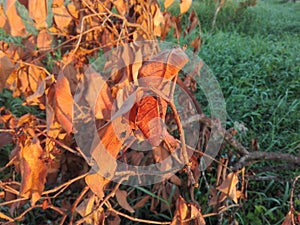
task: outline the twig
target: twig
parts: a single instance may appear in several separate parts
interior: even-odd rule
[[[55,198],[70,185],[76,181],[77,181],[87,176],[89,174],[87,173],[84,174],[74,178],[73,179],[68,181],[61,185],[50,190],[46,191],[43,192],[42,195],[48,195],[55,192],[60,191],[57,194],[49,198]]]
[[[174,118],[178,127],[179,134],[182,147],[182,151],[184,162],[186,166],[187,170],[187,173],[190,179],[193,186],[196,186],[197,184],[191,170],[191,163],[189,160],[189,159],[186,147],[184,132],[179,115],[175,105],[166,95],[156,88],[150,87],[150,90],[165,100],[169,105],[174,114]]]
[[[13,165],[13,164],[17,158],[17,156],[14,156],[4,167],[0,168],[0,172],[4,171],[5,169],[12,165]]]
[[[149,220],[141,219],[134,217],[128,215],[123,213],[116,210],[111,207],[109,207],[108,210],[109,211],[113,212],[118,215],[128,219],[132,221],[144,223],[149,224],[155,224],[164,225],[171,224],[171,222],[164,222]]]
[[[119,187],[123,181],[127,179],[128,176],[124,176],[126,177],[122,177],[118,183],[117,183],[113,189],[104,199],[100,204],[96,206],[94,210],[83,217],[74,224],[78,225],[84,223],[86,219],[90,216],[96,211],[100,209],[110,198],[114,196],[116,192],[119,188]]]
[[[85,186],[83,190],[82,190],[80,194],[76,199],[72,206],[71,215],[70,223],[69,223],[70,225],[73,224],[73,220],[74,212],[75,211],[77,206],[84,196],[89,190],[90,188],[87,186]],[[66,219],[67,215],[65,216],[64,217],[61,222],[61,224],[64,224],[64,220]]]

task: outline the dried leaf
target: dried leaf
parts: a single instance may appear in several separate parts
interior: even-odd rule
[[[193,49],[193,51],[194,53],[198,51],[199,51],[201,44],[201,38],[199,34],[191,43],[190,45]]]
[[[67,31],[68,27],[72,21],[72,17],[69,15],[68,11],[64,5],[65,4],[60,4],[62,5],[54,5],[57,7],[53,7],[52,9],[53,13],[54,21],[58,29],[63,32],[66,31]],[[53,5],[55,4],[51,4]]]
[[[107,179],[106,179],[102,176],[97,173],[93,173],[95,174],[90,174],[85,177],[85,181],[86,183],[90,188],[94,194],[98,196],[101,201],[103,199],[105,194],[104,193],[104,189],[106,185],[111,181]]]
[[[181,0],[180,7],[180,13],[182,14],[188,11],[192,3],[192,0]]]
[[[55,96],[56,104],[54,109],[56,114],[57,119],[67,133],[71,133],[73,128],[72,120],[73,116],[73,98],[72,96],[70,87],[69,82],[62,72],[60,73],[57,79],[57,81],[55,89]]]
[[[47,50],[51,49],[52,40],[52,36],[48,33],[47,29],[44,29],[40,31],[37,37],[37,47],[41,50]]]
[[[132,207],[134,209],[142,208],[151,197],[152,196],[147,195],[145,196]]]
[[[226,195],[230,197],[237,205],[238,201],[238,197],[237,193],[236,186],[238,183],[238,179],[237,172],[232,172],[228,174],[226,178],[221,184],[221,185],[216,188],[218,190],[222,192]]]
[[[1,92],[5,85],[6,81],[11,73],[13,72],[14,68],[14,66],[12,62],[8,57],[3,51],[0,51],[0,92]]]
[[[5,14],[4,9],[2,4],[0,4],[0,27],[4,29],[6,33],[9,33],[10,32],[10,28],[7,18]]]
[[[173,4],[174,0],[165,0],[164,3],[164,7],[167,9],[168,8]]]
[[[76,206],[76,212],[77,212],[83,217],[87,216],[86,219],[85,217],[85,222],[88,224],[94,224],[93,218],[95,213],[97,212],[92,213],[94,209],[95,194],[83,200],[77,208]]]
[[[10,34],[13,36],[23,36],[27,35],[26,29],[24,24],[22,20],[17,11],[16,5],[16,1],[11,1],[10,4],[7,4],[6,14],[9,22],[10,28]]]
[[[24,147],[20,151],[20,165],[22,179],[21,184],[20,196],[29,197],[31,198],[31,204],[34,205],[39,200],[44,189],[44,185],[46,181],[47,169],[46,164],[42,160],[43,150],[38,139],[34,138],[33,140],[27,140]]]
[[[37,29],[39,29],[47,27],[46,19],[48,14],[47,11],[47,7],[48,1],[44,0],[30,0],[29,3],[28,7],[29,15],[35,22],[35,25]]]
[[[282,224],[283,225],[293,225],[294,224],[293,221],[293,213],[290,211],[289,211],[284,220]]]
[[[184,200],[182,196],[179,196],[179,197],[176,203],[176,209],[175,214],[171,223],[171,225],[187,225],[191,224],[200,225],[204,225],[206,224],[204,219],[200,211],[197,206],[193,204],[189,204]],[[182,222],[186,220],[188,222]]]
[[[131,213],[134,213],[135,211],[129,204],[127,200],[127,192],[125,190],[121,190],[119,188],[116,192],[116,197],[118,202],[120,206]]]
[[[155,77],[160,78],[162,79],[155,80],[151,84],[151,80],[145,79],[141,79],[139,83],[142,85],[149,87],[149,86],[153,86],[159,89],[159,81],[161,82],[163,78],[167,80],[172,80],[184,66],[188,61],[189,60],[187,56],[182,49],[178,48],[174,48],[172,49],[163,51],[159,53],[154,57],[145,62],[140,70],[139,75],[139,79],[144,78],[151,77],[152,80]]]

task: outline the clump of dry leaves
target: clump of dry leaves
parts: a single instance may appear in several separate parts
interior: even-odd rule
[[[12,176],[0,181],[0,206],[8,209],[0,212],[0,219],[5,224],[13,224],[26,218],[27,214],[37,208],[56,211],[55,215],[44,215],[47,219],[60,224],[82,224],[122,224],[123,219],[153,224],[192,224],[205,224],[204,217],[216,215],[235,205],[228,205],[228,200],[237,205],[240,198],[245,198],[246,189],[243,170],[228,170],[228,158],[221,159],[217,170],[215,187],[210,187],[211,197],[210,204],[215,210],[212,214],[202,215],[201,208],[193,194],[201,173],[199,167],[200,160],[205,154],[205,147],[209,139],[211,127],[214,121],[204,116],[192,93],[197,89],[193,77],[202,66],[195,65],[195,70],[189,74],[178,75],[190,59],[183,48],[177,47],[161,50],[157,39],[164,40],[172,33],[177,40],[182,34],[189,40],[191,49],[196,53],[200,49],[201,39],[200,35],[193,39],[188,35],[196,29],[200,29],[198,18],[193,10],[189,15],[189,23],[183,31],[181,18],[190,8],[192,0],[182,0],[180,4],[180,16],[175,16],[166,10],[174,3],[166,0],[161,7],[157,1],[117,0],[108,1],[96,0],[71,1],[55,0],[51,1],[41,0],[11,0],[0,6],[0,25],[10,36],[22,36],[22,46],[0,41],[0,90],[6,88],[12,91],[14,97],[24,96],[24,104],[31,106],[36,105],[42,110],[46,110],[46,119],[29,114],[17,118],[2,106],[0,110],[0,146],[14,142],[14,148],[10,155],[10,160],[1,171],[13,166]],[[186,144],[182,121],[194,115],[201,115],[197,146],[195,150]],[[185,118],[180,118],[174,102],[174,87],[176,83],[184,90],[196,106],[195,112],[186,107]],[[120,184],[138,179],[141,184],[152,176],[159,177],[159,182],[150,186],[152,195],[143,189],[129,188]],[[118,168],[118,162],[139,166],[161,163],[159,170],[152,174],[142,173],[126,168]],[[248,153],[230,134],[220,128],[220,132],[231,145],[243,154]],[[153,214],[167,214],[170,220],[158,221],[141,217],[144,208]],[[98,70],[91,66],[90,61],[108,53],[101,75]],[[137,151],[133,146],[142,146],[146,139],[151,151]],[[175,124],[175,133],[169,130]],[[15,174],[20,174],[20,180]]]

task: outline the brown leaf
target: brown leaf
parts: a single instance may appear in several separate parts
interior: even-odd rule
[[[167,103],[163,100],[159,98],[152,96],[146,96],[138,103],[137,108],[138,108],[135,120],[136,125],[140,130],[152,146],[159,146],[164,139],[166,135],[167,131],[164,125],[163,118],[164,120],[167,107]]]
[[[57,119],[67,133],[71,133],[73,128],[72,120],[73,116],[73,98],[72,96],[70,87],[69,82],[62,72],[60,73],[57,79],[57,81],[55,89],[55,96],[56,104],[54,109],[56,114]]]
[[[106,179],[102,176],[97,173],[93,173],[95,174],[90,174],[85,177],[85,181],[90,188],[94,194],[98,196],[101,201],[103,199],[105,194],[104,193],[104,189],[106,185],[111,181],[107,179]]]
[[[180,7],[180,13],[182,14],[188,11],[192,3],[192,0],[181,0]]]
[[[12,62],[8,57],[3,51],[0,51],[0,92],[1,92],[5,85],[6,81],[9,76],[13,71],[14,70],[14,66]]]
[[[59,4],[61,5],[55,4],[51,4],[55,7],[52,8],[53,13],[54,21],[58,29],[63,32],[67,31],[68,27],[70,24],[72,20],[72,18],[69,14],[67,9],[66,8],[64,4]]]
[[[129,204],[127,200],[127,192],[124,190],[120,190],[119,188],[116,192],[116,197],[118,202],[120,206],[126,210],[131,213],[134,213],[135,211]]]
[[[173,79],[189,60],[187,55],[186,55],[182,49],[178,48],[174,48],[172,49],[166,50],[159,53],[154,57],[145,62],[140,70],[139,74],[139,78],[154,77],[165,78],[163,79],[171,80]],[[151,87],[151,84],[146,85]]]
[[[47,17],[47,4],[49,4],[48,1],[44,0],[30,0],[29,3],[28,8],[29,16],[35,21],[35,25],[37,29],[39,29],[47,27],[46,19]]]
[[[204,225],[206,224],[204,219],[199,209],[198,210],[199,207],[193,204],[189,204],[184,200],[182,196],[179,196],[179,197],[176,203],[176,209],[171,225],[187,225],[191,224],[200,225]],[[185,220],[188,222],[183,222]]]
[[[24,197],[31,197],[31,204],[34,205],[39,200],[44,189],[44,185],[46,181],[47,169],[46,164],[42,160],[43,150],[38,139],[34,138],[33,140],[27,140],[24,147],[20,151],[20,164],[21,174],[22,178],[21,185],[20,195]]]
[[[142,208],[151,197],[152,196],[147,195],[145,196],[132,207],[134,209]]]
[[[6,12],[7,17],[9,22],[10,28],[10,34],[13,36],[23,36],[27,35],[26,29],[24,24],[22,20],[17,11],[15,1],[10,1],[10,5],[9,3],[5,6],[7,7]]]
[[[293,225],[294,224],[293,221],[293,214],[290,210],[289,212],[286,216],[282,224],[283,225]]]
[[[44,29],[40,31],[37,37],[37,47],[41,50],[49,50],[51,48],[52,40],[52,36],[48,33],[47,29]]]
[[[198,51],[199,51],[201,44],[201,38],[199,34],[191,43],[190,45],[193,49],[193,51],[194,53]]]
[[[93,221],[97,213],[96,210],[94,213],[93,211],[94,209],[95,195],[93,195],[85,199],[81,202],[79,206],[76,207],[76,212],[77,212],[83,217],[84,217],[87,216],[86,219],[83,221],[88,224],[92,224],[97,221]],[[87,215],[91,214],[88,216]]]
[[[237,205],[238,201],[238,197],[239,197],[237,194],[236,186],[238,183],[238,179],[237,172],[232,172],[228,174],[226,178],[221,184],[221,185],[216,188],[218,190],[222,192],[226,195],[230,197]]]
[[[86,101],[87,105],[94,106],[93,110],[94,114],[97,119],[103,119],[107,121],[111,118],[111,112],[113,104],[113,100],[110,89],[108,85],[101,75],[99,74],[90,67],[84,74],[84,78],[81,83],[79,89],[84,91],[80,93],[78,91],[76,94],[76,102],[82,102]]]
[[[5,15],[4,9],[2,4],[0,4],[0,27],[4,29],[6,33],[9,33],[10,31],[10,27],[6,16]]]

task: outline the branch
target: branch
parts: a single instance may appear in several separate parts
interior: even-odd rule
[[[246,155],[245,155],[239,159],[239,161],[234,165],[233,170],[233,171],[237,171],[243,167],[255,161],[273,161],[284,162],[292,164],[300,165],[300,157],[289,154],[283,153],[267,152],[263,152],[257,151],[255,152],[251,152]]]

